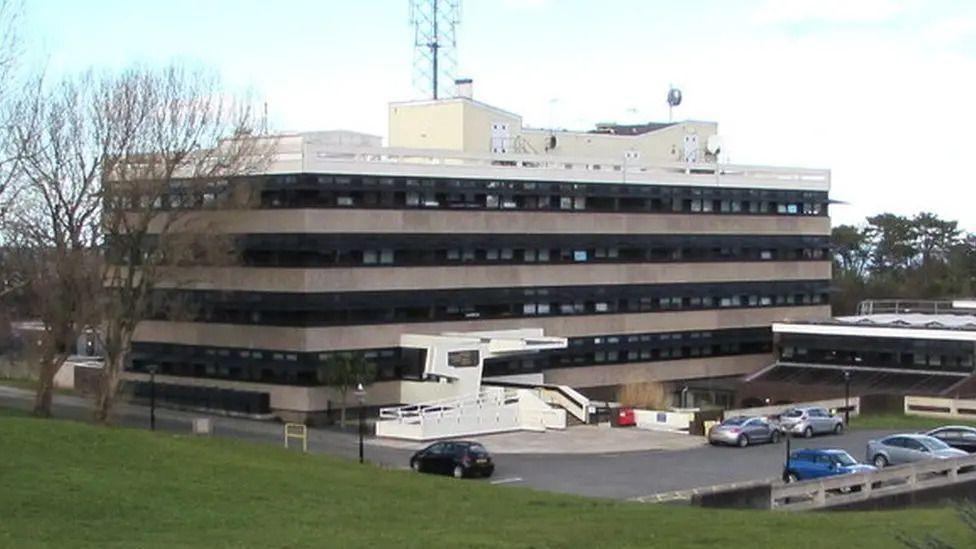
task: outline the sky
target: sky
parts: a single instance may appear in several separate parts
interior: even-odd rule
[[[867,216],[886,211],[908,215],[927,210],[976,230],[976,0],[464,0],[458,32],[458,76],[474,78],[474,98],[522,115],[527,125],[589,130],[598,121],[634,122],[667,119],[666,93],[671,84],[683,90],[684,102],[675,112],[675,119],[715,120],[732,163],[825,168],[832,170],[832,198],[845,203],[832,207],[833,224],[860,223]],[[271,127],[281,130],[347,129],[386,135],[387,102],[419,98],[412,84],[414,35],[409,23],[409,0],[24,0],[25,61],[55,76],[87,70],[181,62],[215,68],[231,90],[248,90],[267,102]]]

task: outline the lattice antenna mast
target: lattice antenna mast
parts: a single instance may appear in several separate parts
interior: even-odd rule
[[[415,30],[414,49],[414,86],[422,95],[436,99],[450,92],[450,88],[453,84],[457,66],[456,47],[456,28],[460,23],[461,0],[410,0],[410,23]]]

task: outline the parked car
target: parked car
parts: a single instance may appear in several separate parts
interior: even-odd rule
[[[480,475],[486,477],[492,476],[494,469],[494,462],[487,450],[480,443],[471,441],[446,441],[435,443],[415,453],[410,460],[411,469],[418,472],[441,474],[449,474],[457,478]]]
[[[726,444],[744,447],[754,443],[765,442],[778,443],[781,437],[780,431],[771,423],[767,419],[759,417],[752,417],[738,416],[727,419],[720,424],[711,427],[708,433],[708,439],[711,444]]]
[[[900,434],[889,436],[879,440],[872,440],[867,443],[866,459],[880,469],[890,465],[894,465],[934,459],[944,459],[969,455],[965,452],[951,447],[937,438],[921,434]]]
[[[946,426],[927,432],[926,435],[936,438],[944,442],[951,447],[970,453],[976,453],[976,428],[965,426]]]
[[[799,407],[786,410],[779,417],[779,426],[786,434],[799,435],[809,438],[816,434],[824,434],[828,433],[841,434],[845,428],[842,417],[832,414],[823,407]]]
[[[877,471],[876,467],[859,463],[845,451],[840,449],[801,449],[791,453],[787,464],[786,481],[790,482],[846,474]]]

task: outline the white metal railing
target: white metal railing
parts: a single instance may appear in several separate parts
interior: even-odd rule
[[[876,314],[904,314],[911,313],[934,314],[973,314],[973,310],[958,307],[956,302],[945,300],[919,300],[876,299],[859,302],[857,310],[857,316],[864,316]]]
[[[394,420],[407,423],[421,423],[429,419],[444,419],[457,417],[469,410],[483,410],[487,408],[500,407],[517,402],[517,395],[515,391],[508,390],[486,389],[476,394],[465,397],[436,400],[415,405],[381,408],[378,415],[381,420]]]
[[[948,485],[976,479],[976,455],[949,459],[936,459],[888,468],[875,472],[842,475],[788,484],[775,484],[771,486],[770,505],[771,509],[790,510],[802,510],[844,505],[873,498]]]
[[[976,418],[976,399],[961,399],[911,396],[904,396],[904,411],[905,415],[945,418],[963,418],[971,420]]]
[[[812,190],[829,190],[830,170],[819,169],[702,163],[675,163],[645,164],[614,157],[567,157],[537,154],[507,154],[501,155],[466,153],[442,150],[362,147],[323,147],[310,144],[304,149],[303,164],[304,169],[313,169],[324,165],[335,167],[339,164],[366,164],[374,168],[381,166],[395,166],[401,174],[407,166],[421,167],[438,166],[465,169],[511,172],[521,170],[559,173],[562,180],[575,174],[585,179],[637,182],[657,182],[676,181],[693,185],[720,186],[784,187]],[[521,177],[510,173],[515,178]]]

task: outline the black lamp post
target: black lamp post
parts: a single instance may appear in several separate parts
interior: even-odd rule
[[[786,438],[785,453],[785,460],[782,475],[782,479],[784,483],[790,482],[789,467],[789,462],[791,450],[791,437],[789,433],[786,433],[785,438]]]
[[[844,380],[845,384],[845,428],[849,428],[850,422],[850,405],[849,401],[850,395],[850,387],[851,371],[845,369],[843,373]]]
[[[147,370],[150,376],[150,429],[154,431],[155,429],[155,375],[158,370],[158,365],[154,364],[147,365]]]
[[[364,463],[364,409],[366,392],[361,382],[357,386],[355,393],[359,406],[358,439],[358,446],[359,462],[360,464]]]

